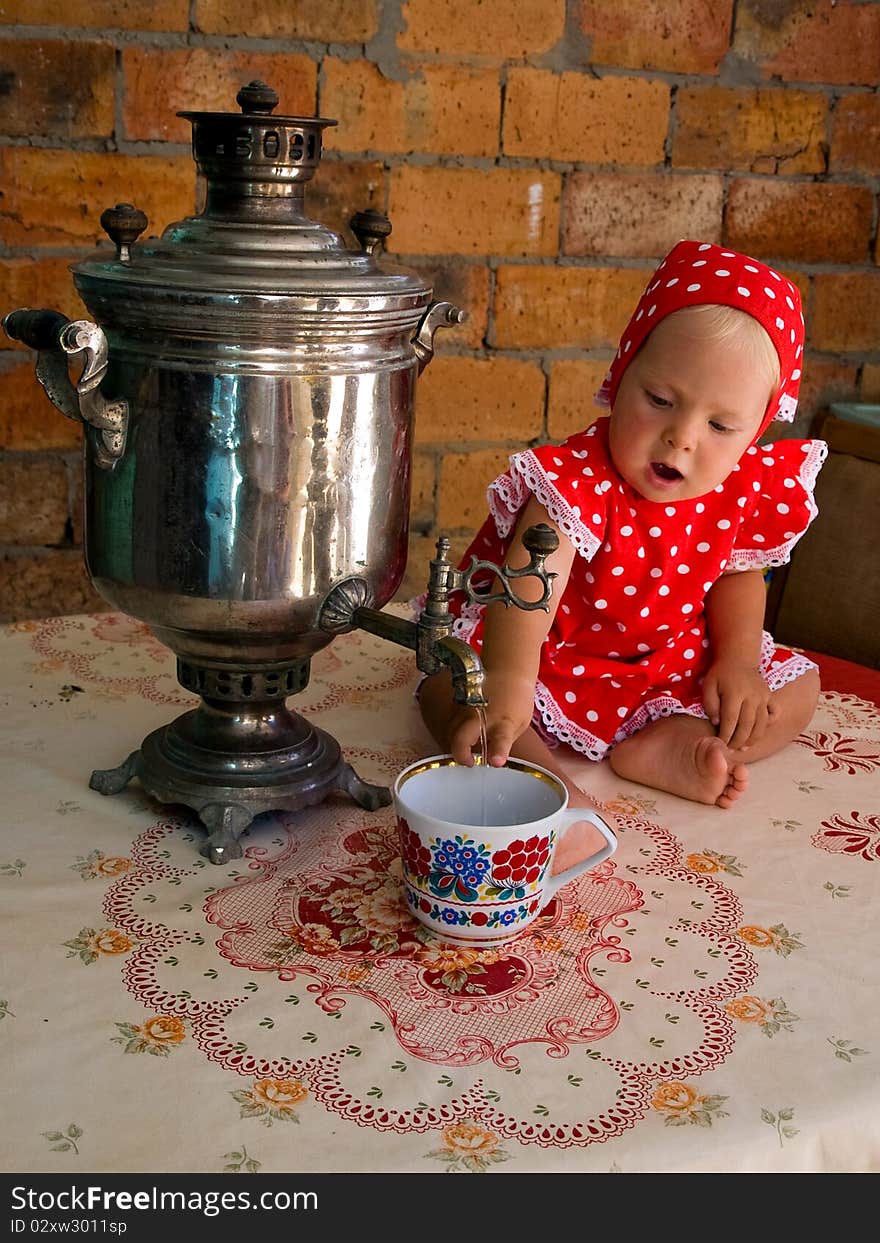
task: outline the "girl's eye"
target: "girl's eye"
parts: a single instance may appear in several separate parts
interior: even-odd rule
[[[732,429],[722,424],[716,420],[712,420],[710,423],[710,427],[714,430],[720,433],[729,433]]]
[[[672,403],[668,400],[656,394],[650,392],[646,390],[646,394],[651,404],[659,408],[668,408]]]

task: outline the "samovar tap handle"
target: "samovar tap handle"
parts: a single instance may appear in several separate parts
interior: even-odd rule
[[[83,422],[87,426],[92,451],[97,465],[104,469],[112,469],[124,453],[128,426],[128,404],[124,399],[108,400],[98,390],[108,366],[108,346],[105,334],[99,326],[87,320],[71,321],[54,310],[22,308],[8,313],[2,320],[3,328],[10,339],[19,341],[37,351],[36,377],[54,406],[70,419]],[[83,359],[83,370],[75,387],[71,383],[68,371],[68,358]]]

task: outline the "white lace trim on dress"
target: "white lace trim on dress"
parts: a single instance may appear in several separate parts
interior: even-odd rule
[[[747,548],[733,549],[729,561],[729,568],[734,571],[772,568],[782,566],[790,560],[792,550],[802,537],[818,513],[813,493],[816,477],[827,456],[828,448],[824,441],[815,440],[810,442],[798,475],[798,480],[806,492],[806,500],[809,516],[807,522],[801,531],[794,534],[788,540],[772,549]]]
[[[600,546],[602,540],[584,524],[576,507],[572,507],[556,488],[542,465],[532,451],[528,450],[511,457],[509,473],[498,478],[489,486],[489,506],[500,537],[508,534],[520,509],[530,494],[534,495],[583,557],[590,561]]]

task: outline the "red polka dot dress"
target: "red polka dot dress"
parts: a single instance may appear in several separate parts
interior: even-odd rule
[[[828,450],[821,440],[780,440],[764,448],[756,443],[772,419],[791,420],[797,405],[804,337],[799,292],[792,283],[759,261],[709,243],[682,241],[671,250],[652,276],[626,328],[597,400],[612,407],[622,374],[652,329],[667,315],[686,306],[708,303],[731,305],[757,318],[770,336],[779,358],[780,378],[754,442],[722,484],[701,497],[668,503],[646,500],[622,479],[609,455],[607,418],[558,446],[542,446],[511,456],[509,469],[489,486],[489,515],[460,564],[466,568],[472,556],[502,564],[521,509],[533,495],[572,542],[577,554],[541,655],[535,698],[535,719],[551,742],[554,737],[597,761],[615,744],[661,716],[682,712],[703,718],[702,681],[712,659],[705,615],[706,594],[725,570],[750,570],[783,565],[817,512],[812,493],[816,476]],[[807,658],[779,646],[764,632],[759,668],[773,691],[815,667]],[[480,648],[483,635],[483,606],[464,604],[459,610],[453,633]],[[489,586],[489,576],[472,582],[481,591]]]
[[[782,440],[770,447],[751,446],[725,482],[703,497],[668,504],[644,499],[619,476],[608,454],[607,418],[558,446],[545,446],[513,455],[508,469],[489,488],[490,514],[461,563],[467,566],[472,555],[501,564],[522,506],[534,495],[576,547],[576,556],[553,623],[542,648],[535,700],[536,715],[549,734],[598,761],[613,744],[660,717],[680,711],[703,717],[701,682],[711,660],[704,608],[706,593],[727,568],[742,570],[782,565],[817,512],[811,489],[826,452],[824,441]],[[814,667],[808,659],[776,644],[764,633],[760,669],[772,691]],[[453,632],[479,649],[483,633],[483,607],[469,604],[462,607]],[[490,586],[488,577],[472,584],[482,590]]]

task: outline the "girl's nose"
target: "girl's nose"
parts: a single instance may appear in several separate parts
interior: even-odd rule
[[[668,446],[685,452],[690,451],[694,448],[696,437],[696,424],[694,418],[680,417],[669,421],[664,431],[663,437],[664,441]]]

